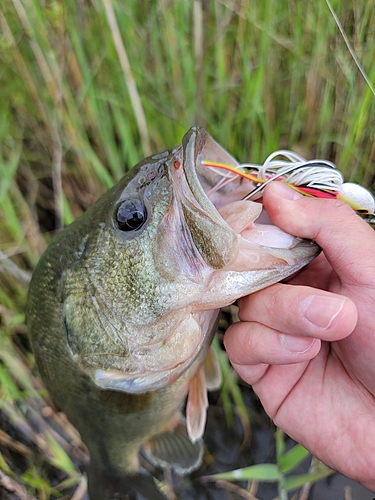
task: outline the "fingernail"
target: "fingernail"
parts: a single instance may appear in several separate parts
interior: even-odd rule
[[[311,338],[305,337],[299,337],[291,335],[280,334],[281,341],[290,351],[298,353],[303,353],[307,351],[311,346],[314,342],[316,340]]]
[[[317,326],[326,329],[331,326],[332,323],[343,308],[346,299],[339,297],[329,297],[321,295],[313,295],[306,298],[302,303],[301,310],[306,319]]]
[[[295,200],[303,198],[303,195],[298,192],[282,182],[275,182],[273,187],[274,193],[275,194],[280,197],[286,200]]]

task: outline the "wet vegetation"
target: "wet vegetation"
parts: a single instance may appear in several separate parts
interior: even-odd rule
[[[325,1],[307,2],[299,0],[194,0],[157,0],[145,3],[132,0],[3,0],[0,9],[0,436],[0,499],[83,499],[86,491],[85,466],[89,457],[76,432],[52,403],[38,378],[23,322],[28,282],[39,257],[56,233],[87,209],[114,182],[145,155],[178,145],[184,132],[194,124],[204,125],[212,136],[241,161],[262,162],[272,151],[282,148],[293,149],[308,158],[321,157],[334,161],[349,180],[375,189],[375,98],[357,67]],[[305,475],[297,474],[299,464],[311,461],[303,447],[289,443],[285,452],[285,437],[277,430],[273,456],[256,459],[252,450],[252,429],[263,423],[272,435],[276,432],[263,414],[249,388],[239,383],[217,343],[225,380],[221,391],[212,395],[204,466],[190,478],[180,479],[158,473],[159,485],[169,498],[273,498],[259,488],[265,481],[274,484],[277,498],[307,499],[312,482],[331,473],[314,459]],[[371,81],[375,82],[375,0],[334,1],[333,6],[355,53]],[[234,311],[230,309],[222,316],[221,331],[228,324]],[[250,466],[256,461],[257,465],[231,475],[212,474]]]

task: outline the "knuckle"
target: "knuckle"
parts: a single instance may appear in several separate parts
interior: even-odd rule
[[[334,212],[342,217],[349,218],[354,216],[355,214],[354,210],[346,203],[340,200],[333,199],[335,200],[324,200],[324,205],[322,202],[321,210],[321,214],[326,217],[327,212],[327,208],[329,208],[329,212],[332,213]]]
[[[269,298],[268,307],[271,314],[275,314],[280,315],[294,307],[293,291],[296,287],[291,285],[283,284],[278,284],[273,288],[273,292]]]

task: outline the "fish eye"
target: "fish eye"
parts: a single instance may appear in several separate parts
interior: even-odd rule
[[[117,209],[116,216],[116,221],[117,225],[120,230],[125,232],[134,231],[140,229],[145,222],[147,217],[147,212],[145,207],[143,203],[139,200],[126,200],[119,205]]]

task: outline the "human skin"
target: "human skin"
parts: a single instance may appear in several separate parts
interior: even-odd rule
[[[227,330],[224,340],[226,349],[233,366],[244,380],[252,385],[266,411],[277,425],[327,465],[375,492],[375,231],[347,205],[338,201],[304,197],[280,182],[274,182],[267,187],[264,194],[264,203],[274,224],[294,235],[315,240],[324,252],[287,283],[280,283],[238,300],[240,322],[234,324]]]

